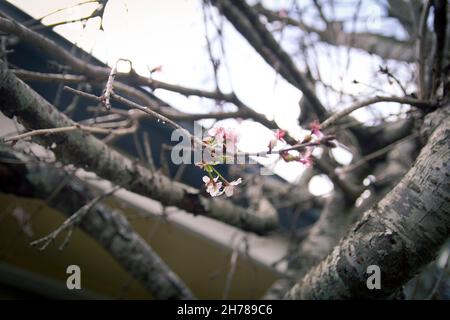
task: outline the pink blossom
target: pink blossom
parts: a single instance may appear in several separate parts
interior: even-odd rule
[[[206,192],[210,194],[213,197],[221,195],[224,192],[220,190],[222,186],[222,182],[218,181],[219,177],[214,178],[213,180],[209,177],[208,176],[204,176],[202,179],[205,184],[206,188]]]
[[[276,133],[275,134],[276,139],[282,141],[284,141],[284,139],[283,139],[286,134],[286,131],[285,130],[277,129]]]
[[[312,165],[313,164],[312,149],[314,148],[310,147],[307,147],[305,152],[303,153],[301,157],[299,157],[298,161],[308,167]]]
[[[226,147],[228,151],[234,152],[235,148],[235,145],[238,141],[238,136],[237,132],[233,129],[229,128],[225,128],[220,126],[216,127],[214,127],[208,130],[208,134],[214,137],[215,141],[219,144],[226,144]]]
[[[320,130],[320,123],[316,120],[315,120],[311,123],[310,128],[311,126],[311,134],[315,135],[318,139],[321,139],[323,137],[323,133]]]
[[[238,134],[235,129],[230,128],[229,127],[227,131],[226,129],[226,140],[232,142],[230,143],[236,144],[238,141]]]
[[[242,183],[242,178],[240,178],[234,181],[230,182],[229,182],[227,186],[225,186],[223,191],[224,191],[227,197],[231,197],[233,195],[235,187],[240,184]]]
[[[286,131],[279,129],[277,129],[275,133],[275,135],[274,139],[270,140],[268,146],[269,152],[271,152],[278,142],[279,141],[285,142],[284,141],[284,139],[283,139],[286,133]]]
[[[223,138],[225,134],[225,128],[224,128],[220,126],[218,127],[214,127],[208,130],[208,134],[211,136],[212,136],[217,140],[223,140]]]
[[[287,17],[288,15],[288,14],[287,10],[283,9],[282,9],[278,11],[278,15],[283,18]]]
[[[214,127],[208,130],[208,134],[212,136],[218,141],[228,140],[234,143],[236,143],[238,139],[238,136],[235,130],[230,128],[226,128],[219,126],[218,127]]]
[[[238,136],[237,132],[233,129],[228,129],[225,134],[226,140],[226,147],[228,151],[233,152],[234,152],[236,147],[236,143],[238,142]]]
[[[310,167],[313,163],[313,161],[312,156],[306,156],[308,157],[299,158],[299,160],[298,161],[303,164],[307,167]]]

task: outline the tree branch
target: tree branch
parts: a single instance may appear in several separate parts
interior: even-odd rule
[[[252,7],[259,13],[263,15],[267,18],[269,22],[279,21],[288,25],[295,26],[308,33],[314,33],[318,35],[321,41],[336,46],[345,46],[363,50],[371,54],[375,54],[384,59],[392,59],[409,62],[414,62],[416,58],[412,42],[406,41],[401,41],[394,38],[367,32],[361,33],[348,33],[341,29],[337,30],[333,29],[338,25],[334,22],[330,22],[326,30],[321,30],[310,26],[301,21],[288,17],[283,17],[272,11],[265,8],[259,3]]]
[[[69,216],[60,226],[48,235],[42,238],[36,240],[30,243],[31,247],[32,246],[42,245],[39,249],[41,251],[45,250],[49,244],[55,240],[60,233],[68,229],[68,236],[70,236],[72,228],[82,220],[89,212],[96,205],[101,201],[108,196],[112,194],[120,188],[115,187],[111,190],[94,198],[84,205],[74,213]],[[60,248],[61,250],[65,245],[66,241],[68,241],[67,237]]]
[[[344,109],[337,112],[324,121],[321,125],[321,129],[324,130],[328,128],[337,122],[337,121],[353,112],[354,111],[363,107],[382,102],[394,102],[403,104],[407,104],[421,109],[431,109],[433,105],[430,101],[423,100],[419,100],[414,98],[404,97],[397,97],[393,96],[389,97],[383,96],[376,96],[376,97],[357,103]]]
[[[0,188],[1,192],[12,193],[21,196],[38,198],[49,201],[49,205],[73,219],[72,213],[91,204],[91,213],[84,216],[79,224],[80,228],[96,241],[156,299],[192,299],[193,295],[190,290],[177,275],[173,273],[170,269],[144,240],[137,234],[119,209],[113,209],[102,203],[94,203],[95,197],[92,191],[79,181],[62,169],[49,164],[39,162],[28,156],[7,146],[0,144],[0,173],[1,177]],[[68,182],[55,194],[54,192],[63,180]]]
[[[304,76],[297,68],[295,64],[290,57],[275,40],[272,35],[260,21],[256,11],[243,0],[227,1],[229,0],[212,0],[212,2],[220,11],[246,39],[271,67],[278,71],[286,80],[299,89],[314,108],[315,113],[321,121],[325,119],[327,115],[327,111],[310,87]]]
[[[156,172],[152,172],[122,155],[88,133],[82,133],[75,131],[58,133],[50,136],[38,136],[46,145],[57,144],[52,150],[58,157],[60,161],[77,165],[81,164],[106,179],[129,190],[160,201],[163,205],[176,206],[192,213],[207,216],[235,226],[242,229],[259,233],[265,233],[277,227],[277,217],[271,214],[266,217],[255,214],[224,199],[216,198],[208,198],[201,196],[197,190],[179,183],[173,182],[167,177]],[[16,116],[23,125],[29,129],[53,128],[73,126],[74,122],[58,110],[20,80],[0,63],[0,108],[5,115],[11,117]]]
[[[72,131],[79,130],[92,133],[109,134],[116,135],[122,135],[129,134],[136,131],[137,127],[137,123],[134,123],[131,127],[127,128],[109,129],[78,124],[71,126],[56,128],[44,129],[40,129],[34,130],[17,135],[6,137],[3,140],[3,142],[17,141],[18,140],[34,136],[43,135],[53,134]]]
[[[440,246],[445,242],[450,234],[450,206],[448,200],[450,196],[450,183],[448,174],[450,161],[449,145],[450,137],[450,105],[429,115],[426,120],[422,133],[430,138],[418,157],[415,164],[394,189],[390,192],[374,207],[365,213],[363,217],[340,243],[321,263],[314,268],[289,291],[288,298],[299,299],[345,299],[361,297],[372,298],[383,298],[392,294],[418,271],[420,267],[432,260]],[[366,284],[367,276],[366,272],[369,265],[376,265],[381,268],[381,290],[369,290]]]
[[[111,73],[111,68],[90,64],[76,57],[61,47],[57,44],[38,33],[31,30],[20,24],[15,21],[0,17],[0,30],[17,36],[24,41],[28,43],[44,50],[49,54],[58,60],[68,65],[72,70],[85,75],[94,81],[106,81]],[[212,92],[189,88],[171,84],[141,76],[132,70],[130,73],[117,73],[117,79],[126,81],[130,83],[149,87],[153,89],[162,89],[179,93],[188,96],[196,96],[218,100],[233,101],[232,95],[227,95],[220,92]]]

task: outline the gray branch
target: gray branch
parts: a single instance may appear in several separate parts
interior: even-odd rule
[[[280,21],[286,24],[300,28],[303,32],[314,33],[319,36],[320,41],[336,46],[345,46],[363,50],[371,54],[375,54],[384,59],[393,59],[413,63],[416,59],[413,41],[403,41],[390,37],[368,32],[352,33],[345,32],[342,28],[342,25],[336,22],[331,22],[326,29],[320,29],[312,27],[301,21],[296,20],[289,17],[281,17],[276,13],[263,7],[260,3],[253,7],[257,12],[265,16],[271,22],[276,21]]]
[[[159,173],[150,171],[143,166],[122,155],[88,133],[72,131],[73,132],[63,132],[48,136],[38,136],[39,141],[50,147],[53,143],[57,146],[52,149],[60,161],[82,166],[87,170],[91,170],[101,177],[136,193],[155,199],[167,206],[176,206],[192,213],[209,217],[237,227],[241,229],[261,234],[274,229],[278,226],[277,216],[272,214],[265,216],[256,214],[225,199],[203,197],[197,190],[185,185],[173,181],[169,178]],[[0,60],[0,110],[8,117],[16,116],[21,123],[29,130],[47,128],[55,128],[75,125],[73,121],[62,113],[14,75],[11,71],[5,69],[4,64]]]
[[[79,224],[80,228],[95,240],[156,299],[192,299],[193,295],[190,290],[176,274],[172,272],[156,253],[133,229],[120,210],[111,208],[103,203],[96,203],[90,208],[89,213],[84,215]],[[70,217],[81,208],[97,199],[90,189],[63,170],[52,165],[39,162],[28,156],[5,145],[0,144],[0,191],[8,193],[13,193],[20,196],[33,197],[48,200],[50,205]],[[55,196],[51,196],[61,183],[61,181],[67,181]]]

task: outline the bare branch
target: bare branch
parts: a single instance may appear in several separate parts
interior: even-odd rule
[[[247,40],[266,61],[271,66],[280,72],[281,75],[289,82],[303,92],[307,100],[314,106],[314,110],[321,121],[327,117],[327,111],[315,94],[311,89],[309,84],[304,75],[300,72],[291,58],[281,47],[275,40],[272,35],[260,21],[256,11],[243,0],[230,1],[228,0],[213,0],[212,2],[233,25]]]
[[[376,96],[376,97],[357,103],[342,110],[337,112],[324,121],[321,125],[321,129],[324,130],[328,128],[337,122],[337,121],[355,111],[366,106],[382,102],[394,102],[403,104],[407,104],[418,108],[425,109],[429,109],[433,107],[432,102],[424,100],[419,100],[414,98],[406,97],[397,97],[393,96],[389,97],[385,96]]]
[[[418,97],[422,99],[427,97],[426,86],[426,81],[425,77],[426,71],[426,57],[427,53],[426,51],[427,33],[428,29],[427,22],[432,2],[432,0],[427,0],[425,5],[422,11],[420,20],[418,40],[417,45],[418,43],[418,63],[419,69],[418,71],[419,93]]]
[[[135,122],[132,126],[128,128],[112,129],[107,129],[98,127],[88,126],[78,124],[71,126],[56,128],[44,129],[40,129],[34,130],[21,134],[4,138],[3,141],[4,142],[16,141],[22,139],[34,136],[43,135],[53,134],[72,131],[77,130],[94,133],[108,134],[117,135],[122,135],[129,134],[137,130],[137,123]]]
[[[366,32],[356,33],[348,33],[341,29],[336,30],[337,22],[330,22],[327,28],[323,30],[308,25],[302,21],[296,20],[290,17],[281,16],[258,3],[252,7],[260,14],[265,16],[270,22],[279,21],[288,25],[294,26],[308,33],[312,33],[316,34],[320,37],[320,41],[337,46],[345,46],[363,50],[371,54],[375,54],[385,59],[392,59],[409,62],[413,62],[416,60],[413,43],[409,41],[401,41],[397,39],[373,33]]]
[[[100,201],[109,196],[119,189],[120,187],[116,186],[111,190],[103,194],[96,197],[87,203],[74,213],[67,219],[55,230],[48,235],[40,239],[34,241],[29,244],[32,246],[42,245],[39,249],[41,251],[45,250],[48,245],[56,239],[59,234],[69,228],[68,235],[70,236],[72,232],[72,228],[81,221],[86,214]],[[68,240],[66,237],[61,248],[64,247]]]
[[[194,297],[190,289],[186,285],[169,267],[137,232],[132,227],[121,210],[117,208],[112,208],[98,201],[91,209],[89,214],[85,214],[77,226],[96,241],[108,253],[155,299],[193,299]],[[70,217],[76,212],[96,198],[93,193],[86,185],[64,170],[53,165],[37,161],[33,158],[11,148],[5,145],[0,145],[1,182],[0,187],[1,191],[27,197],[31,196],[43,200],[51,207]],[[74,226],[72,223],[60,248],[66,245]],[[19,182],[22,187],[16,188],[11,186],[17,186]]]
[[[225,199],[217,198],[207,198],[199,194],[198,190],[176,182],[156,172],[152,172],[110,148],[105,144],[89,134],[72,131],[49,136],[38,136],[46,145],[57,144],[52,150],[63,163],[72,163],[81,164],[94,171],[100,176],[137,193],[156,199],[164,205],[176,206],[190,212],[210,217],[249,231],[253,231],[257,233],[265,233],[277,227],[277,216],[273,215],[264,216],[256,214]],[[43,126],[50,128],[73,126],[75,123],[31,89],[8,70],[3,69],[0,62],[0,109],[7,116],[16,116],[23,125],[30,130],[39,129]]]
[[[113,91],[113,86],[115,78],[117,74],[117,66],[120,60],[122,59],[118,59],[111,69],[110,74],[106,83],[105,89],[101,97],[103,102],[106,109],[106,110],[110,110],[111,108],[110,98]]]

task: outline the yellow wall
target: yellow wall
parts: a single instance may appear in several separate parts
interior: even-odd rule
[[[82,287],[103,295],[115,298],[144,299],[150,297],[136,281],[132,280],[128,275],[100,245],[79,230],[74,231],[69,244],[62,252],[57,249],[64,235],[59,237],[55,244],[51,244],[45,251],[41,252],[29,245],[31,241],[47,235],[63,222],[64,216],[58,212],[49,208],[41,201],[20,198],[0,193],[0,261],[44,275],[65,282],[67,276],[65,272],[68,265],[75,264],[81,267]],[[122,208],[137,231],[146,239],[162,258],[187,284],[199,299],[221,299],[230,265],[230,251],[184,230],[166,221],[156,218],[136,218],[137,212],[129,208]],[[275,279],[274,274],[243,256],[240,255],[229,295],[230,299],[247,299],[260,298]],[[31,222],[34,237],[31,239],[23,233],[16,220],[11,213],[15,207],[21,207],[33,217]]]

